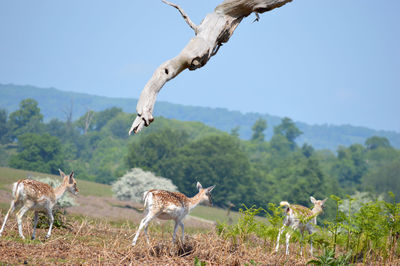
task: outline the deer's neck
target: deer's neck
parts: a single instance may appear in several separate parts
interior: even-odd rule
[[[189,208],[189,212],[193,209],[199,204],[200,204],[202,200],[201,201],[201,197],[200,193],[199,193],[194,196],[195,197],[189,198],[189,205],[188,203]]]
[[[322,212],[321,208],[318,208],[314,207],[311,211],[313,217],[312,220],[315,225],[317,221],[317,216]]]
[[[314,216],[315,216],[319,215],[322,211],[321,208],[318,208],[314,207],[311,211]]]
[[[63,196],[66,191],[67,186],[65,182],[64,182],[59,186],[54,189],[54,190],[56,201],[57,201]]]

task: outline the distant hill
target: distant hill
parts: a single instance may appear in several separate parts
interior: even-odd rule
[[[114,98],[98,96],[80,93],[62,91],[52,88],[40,88],[32,86],[24,86],[9,84],[0,84],[0,107],[12,112],[19,108],[18,106],[21,100],[28,98],[32,98],[38,101],[42,113],[47,121],[53,118],[57,118],[61,120],[65,120],[67,111],[72,107],[73,113],[73,119],[76,119],[84,114],[88,110],[100,111],[114,106],[122,108],[126,113],[135,113],[137,99],[119,98]],[[256,120],[261,117],[267,120],[268,127],[266,132],[267,140],[272,136],[273,127],[280,123],[281,119],[280,117],[257,113],[242,113],[238,111],[233,111],[223,108],[215,108],[188,106],[159,101],[155,105],[155,117],[160,116],[167,118],[185,121],[199,121],[205,124],[227,132],[230,132],[233,127],[240,126],[240,137],[244,139],[250,139],[252,132],[251,128]],[[375,130],[364,127],[359,127],[348,125],[309,125],[305,123],[296,121],[296,124],[303,133],[297,140],[300,145],[306,142],[310,144],[316,149],[328,149],[335,151],[339,145],[348,146],[354,143],[359,143],[363,144],[367,138],[375,135],[388,138],[393,147],[400,148],[400,133],[389,131]]]

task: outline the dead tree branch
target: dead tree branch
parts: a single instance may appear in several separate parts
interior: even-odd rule
[[[195,32],[196,35],[197,33],[197,25],[194,24],[184,11],[183,9],[182,9],[177,5],[173,3],[169,2],[165,0],[162,0],[162,2],[175,8],[179,11],[184,19],[187,23]]]
[[[185,69],[194,70],[204,66],[212,56],[216,54],[221,46],[229,40],[236,28],[245,17],[249,16],[253,11],[257,15],[269,11],[284,5],[293,0],[226,0],[216,7],[214,12],[206,15],[201,24],[196,26],[178,5],[162,0],[165,3],[178,9],[181,14],[189,26],[195,31],[195,35],[177,56],[161,64],[155,71],[152,76],[143,89],[139,98],[137,105],[137,116],[132,125],[129,134],[133,132],[137,133],[142,130],[144,126],[149,126],[154,119],[152,115],[157,95],[166,82],[174,78]]]

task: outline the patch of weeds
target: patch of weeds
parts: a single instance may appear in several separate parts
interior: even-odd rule
[[[202,261],[196,257],[194,259],[194,266],[205,266],[206,264],[206,262]]]
[[[317,265],[324,265],[335,266],[348,265],[349,261],[351,257],[351,254],[346,254],[339,256],[335,259],[335,251],[332,249],[325,249],[324,253],[321,255],[316,257],[316,259],[311,260],[307,262],[307,266],[308,264]]]

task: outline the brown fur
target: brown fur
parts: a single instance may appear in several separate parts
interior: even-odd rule
[[[21,184],[23,184],[27,198],[35,202],[39,200],[42,196],[45,196],[50,197],[51,201],[55,201],[55,193],[53,188],[49,185],[35,180],[27,179],[23,179],[18,181],[18,183],[17,187]]]
[[[154,194],[152,195],[158,200],[155,202],[159,203],[160,207],[165,207],[172,203],[178,206],[187,207],[188,207],[189,203],[189,199],[183,194],[179,192],[173,192],[162,190],[158,190],[155,189],[148,191]]]
[[[297,214],[302,216],[309,217],[314,215],[310,209],[306,207],[299,205],[290,205],[289,209],[288,207],[288,212],[290,208],[291,209]]]

